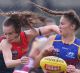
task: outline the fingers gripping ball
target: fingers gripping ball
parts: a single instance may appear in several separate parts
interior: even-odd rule
[[[45,71],[46,71],[50,73],[56,73],[65,72],[67,67],[67,66],[66,62],[62,59],[58,57],[54,56],[46,56],[48,57],[44,57],[42,60],[41,58],[40,65],[44,72]]]

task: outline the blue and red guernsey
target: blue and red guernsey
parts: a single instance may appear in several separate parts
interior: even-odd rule
[[[63,59],[68,63],[66,64],[70,64],[74,65],[78,63],[79,61],[78,51],[80,48],[80,40],[76,38],[72,43],[67,44],[63,43],[61,39],[61,35],[56,35],[55,39],[53,43],[53,45],[56,50],[57,48],[59,52],[58,53],[58,57],[62,58]]]
[[[15,42],[11,43],[12,45],[12,51],[13,59],[17,59],[20,58],[27,53],[28,49],[29,41],[27,40],[29,40],[27,36],[26,36],[24,32],[22,32],[20,33],[21,43],[17,43]]]

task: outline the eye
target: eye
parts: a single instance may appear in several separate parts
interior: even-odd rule
[[[61,25],[63,25],[65,24],[61,22]]]
[[[4,33],[4,35],[7,35],[7,33]]]
[[[8,33],[4,33],[4,35],[11,35],[15,32],[10,32]]]
[[[7,34],[11,35],[14,34],[12,33],[14,32],[11,32]]]
[[[61,25],[63,25],[61,21],[60,24]]]

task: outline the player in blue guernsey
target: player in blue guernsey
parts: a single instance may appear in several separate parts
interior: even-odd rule
[[[63,42],[61,35],[56,35],[55,39],[53,43],[54,48],[58,50],[58,53],[56,55],[61,58],[65,60],[68,64],[73,64],[74,65],[78,63],[79,61],[78,51],[80,48],[80,40],[76,38],[71,42],[67,43]]]
[[[79,59],[80,55],[80,39],[76,38],[75,33],[79,28],[80,26],[80,20],[78,16],[75,11],[71,10],[70,11],[58,12],[54,11],[50,14],[57,15],[61,15],[59,28],[60,32],[60,33],[54,36],[55,35],[50,36],[46,46],[44,48],[40,53],[37,57],[36,55],[35,61],[36,65],[38,65],[42,57],[43,58],[44,56],[51,55],[55,55],[63,59],[67,62],[68,66],[67,67],[67,73],[80,73],[80,67],[79,70],[76,66],[80,61]],[[44,10],[49,13],[51,12],[46,10]]]

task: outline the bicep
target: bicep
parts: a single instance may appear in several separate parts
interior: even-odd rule
[[[56,25],[46,25],[48,26],[40,27],[40,29],[41,33],[47,35],[45,34],[49,34],[53,32],[54,33],[59,33],[59,27]]]
[[[32,38],[36,36],[39,35],[38,29],[39,30],[38,28],[33,28],[35,29],[32,29],[24,31],[27,37],[28,35],[31,39]]]
[[[27,36],[34,37],[40,35],[39,31],[39,29],[42,35],[46,35],[52,33],[52,32],[59,33],[59,27],[56,25],[49,25],[41,27],[28,30],[24,31],[25,32]]]

